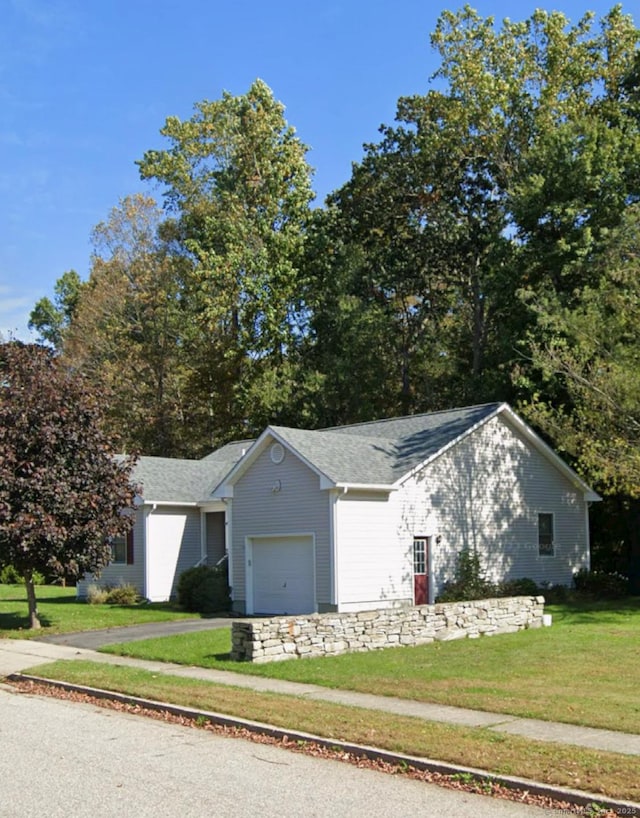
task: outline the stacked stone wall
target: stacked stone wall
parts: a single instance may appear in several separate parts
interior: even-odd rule
[[[367,651],[396,646],[425,644],[429,642],[494,635],[514,632],[527,628],[541,627],[543,623],[544,597],[500,598],[410,607],[377,609],[350,613],[334,613],[279,617],[234,621],[232,628],[232,660],[262,663],[289,659],[334,655],[350,652]]]

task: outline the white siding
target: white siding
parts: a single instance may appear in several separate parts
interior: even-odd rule
[[[175,595],[178,577],[185,570],[199,563],[201,559],[200,514],[199,509],[187,508],[171,508],[158,506],[148,517],[147,527],[149,568],[147,574],[147,583],[146,596],[151,601],[165,601]]]
[[[132,565],[120,564],[112,564],[106,567],[98,578],[90,574],[86,575],[85,579],[78,583],[76,591],[77,597],[86,598],[88,586],[94,584],[101,587],[128,584],[134,585],[141,596],[145,596],[145,579],[144,512],[142,508],[136,512],[133,531],[133,543],[134,561]]]
[[[233,591],[234,609],[243,610],[246,600],[245,581],[245,542],[248,537],[308,534],[315,536],[315,551],[316,601],[321,608],[331,603],[331,585],[329,535],[329,492],[320,490],[318,476],[288,450],[281,464],[272,463],[268,446],[234,486],[233,503],[232,547],[233,551],[231,584]]]
[[[426,534],[433,536],[433,588],[436,594],[444,582],[452,578],[457,556],[463,548],[475,549],[480,556],[488,577],[493,580],[529,577],[539,582],[570,584],[574,570],[587,564],[588,553],[584,496],[542,455],[528,445],[502,416],[493,419],[444,454],[404,485],[400,528],[407,550],[414,535]],[[538,551],[538,513],[554,513],[555,556],[540,557]]]
[[[407,563],[406,549],[398,535],[397,522],[398,501],[396,492],[389,495],[350,491],[338,499],[336,513],[338,611],[348,611],[410,603],[413,599],[411,565]]]

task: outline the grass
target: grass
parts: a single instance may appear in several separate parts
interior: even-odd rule
[[[92,605],[76,600],[76,589],[56,586],[37,586],[36,593],[41,622],[47,633],[53,634],[106,628],[185,618],[195,618],[196,614],[185,613],[169,603],[147,603],[129,606]],[[19,638],[31,638],[42,635],[42,631],[30,630],[25,586],[0,584],[0,637]]]
[[[640,734],[640,699],[638,695],[638,668],[640,664],[640,598],[619,601],[547,607],[554,619],[553,627],[475,640],[466,640],[322,658],[257,665],[229,661],[230,639],[228,630],[215,630],[109,646],[105,652],[205,667],[378,694]]]
[[[58,679],[211,711],[215,711],[311,733],[332,739],[376,746],[390,751],[431,758],[491,771],[495,774],[514,775],[618,798],[640,800],[640,783],[637,758],[620,754],[583,749],[500,734],[481,728],[461,728],[391,714],[270,693],[262,693],[189,679],[167,676],[134,668],[79,661],[72,661],[40,666],[33,671],[39,676]]]

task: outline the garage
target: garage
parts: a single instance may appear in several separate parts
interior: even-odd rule
[[[253,598],[249,613],[266,614],[294,614],[311,613],[316,611],[314,559],[314,541],[313,534],[275,537],[252,537],[248,539],[247,558],[248,576],[252,579]]]

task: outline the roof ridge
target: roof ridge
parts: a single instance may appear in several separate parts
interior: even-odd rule
[[[191,464],[200,463],[202,459],[196,458],[191,458],[175,457],[163,455],[140,455],[137,459],[138,462],[142,460],[167,460],[173,463],[189,463]]]
[[[358,423],[336,425],[329,427],[324,427],[315,431],[325,432],[337,429],[353,428],[387,423],[420,418],[442,414],[466,411],[492,406],[500,406],[504,402],[498,401],[491,401],[485,403],[466,406],[455,407],[450,409],[444,409],[401,416],[383,418],[375,420],[356,422]]]
[[[339,434],[338,430],[345,427],[331,427],[320,429],[307,429],[295,427],[278,426],[270,425],[268,428],[278,431],[290,431],[296,433],[307,433],[322,435],[333,434],[341,439],[345,436]],[[369,440],[373,442],[383,440],[387,440],[393,443],[396,439],[392,437],[385,437],[381,435],[373,435],[369,436],[365,435],[359,435],[358,440],[365,441]]]

